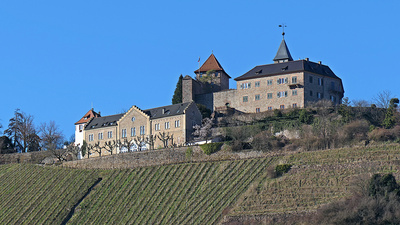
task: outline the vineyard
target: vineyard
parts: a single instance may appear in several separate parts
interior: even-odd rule
[[[208,224],[217,222],[221,217],[222,211],[233,203],[249,186],[255,179],[265,172],[266,167],[270,164],[271,159],[251,159],[247,160],[195,163],[148,167],[126,170],[86,170],[49,168],[31,165],[6,165],[0,167],[1,199],[0,224],[62,224],[70,210],[95,182],[101,177],[101,181],[79,205],[75,210],[74,214],[67,224],[106,224],[116,222],[124,224]]]
[[[68,169],[48,168],[32,165],[10,164],[0,166],[0,224],[61,224],[63,220],[68,214],[73,205],[85,194],[88,189],[97,179],[96,171],[76,170]]]
[[[132,169],[70,169],[51,166],[47,167],[27,164],[9,164],[0,166],[0,224],[179,224],[215,224],[221,222],[237,221],[247,217],[276,215],[282,213],[313,211],[321,205],[352,194],[353,183],[363,175],[369,175],[379,172],[392,172],[399,181],[400,161],[400,145],[392,145],[373,147],[348,148],[309,152],[302,152],[280,156],[262,158],[194,163],[186,163],[158,166],[140,167]],[[268,171],[278,164],[289,164],[293,167],[281,177],[271,178]]]
[[[400,149],[399,145],[381,146],[380,147],[339,149],[313,152],[305,152],[293,155],[290,155],[279,158],[279,163],[287,163],[293,165],[292,169],[288,173],[281,177],[273,179],[269,178],[266,174],[243,195],[234,208],[229,216],[233,218],[239,218],[244,215],[260,215],[277,214],[286,212],[305,212],[315,210],[321,205],[343,197],[351,195],[357,183],[363,175],[369,176],[375,173],[393,173],[398,181],[400,174]]]

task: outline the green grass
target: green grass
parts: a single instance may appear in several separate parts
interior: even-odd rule
[[[400,145],[383,145],[378,147],[339,149],[298,153],[284,156],[243,160],[179,164],[119,170],[94,170],[72,169],[15,164],[0,165],[0,224],[60,224],[68,214],[70,210],[95,182],[100,176],[103,180],[97,184],[76,209],[68,224],[214,224],[219,222],[223,213],[231,217],[254,215],[266,215],[292,211],[303,212],[317,209],[321,205],[351,195],[352,180],[359,175],[381,172],[392,172],[399,180],[400,162]],[[278,164],[290,164],[293,168],[281,177],[272,179],[267,176],[267,168]]]

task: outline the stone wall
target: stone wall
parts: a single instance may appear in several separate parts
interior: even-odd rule
[[[217,107],[223,107],[228,105],[230,107],[235,108],[238,106],[237,97],[237,90],[235,89],[228,89],[230,90],[226,90],[218,92],[213,93],[214,108]]]
[[[201,104],[205,106],[209,109],[213,111],[214,109],[214,104],[213,93],[208,93],[204,94],[199,94],[195,96],[195,102],[199,104]]]
[[[37,164],[42,163],[43,160],[48,157],[52,157],[52,153],[48,151],[41,151],[37,152],[20,153],[4,154],[0,154],[0,164],[20,163],[32,163]]]
[[[246,151],[235,153],[222,150],[216,153],[209,155],[204,154],[199,146],[192,146],[193,152],[191,157],[186,156],[187,147],[176,148],[172,149],[155,150],[138,152],[124,153],[110,156],[106,156],[80,160],[64,162],[61,167],[76,168],[104,169],[119,168],[132,168],[148,166],[163,165],[190,162],[216,161],[225,160],[233,160],[263,157],[270,156],[274,156],[278,153],[265,153],[254,151]]]

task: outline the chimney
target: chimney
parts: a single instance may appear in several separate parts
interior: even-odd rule
[[[162,109],[162,114],[166,113],[165,112],[165,108]]]
[[[322,62],[323,61],[318,61],[318,65],[319,63],[321,66]]]
[[[309,61],[309,58],[305,58],[305,61]]]

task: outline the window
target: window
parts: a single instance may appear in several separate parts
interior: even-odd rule
[[[102,140],[103,138],[103,133],[98,133],[98,140]]]
[[[135,132],[136,134],[135,129],[135,128],[131,128],[131,137],[135,136]]]
[[[277,80],[277,84],[283,84],[288,83],[288,78],[278,78]]]
[[[267,80],[267,85],[272,85],[273,81],[272,78],[271,80]]]
[[[292,84],[297,84],[297,76],[293,76],[295,77],[292,77]]]
[[[270,107],[269,105],[267,109],[269,110],[267,111],[269,111],[273,110],[272,109],[271,105]]]
[[[127,136],[126,129],[122,129],[121,133],[121,137],[123,138],[127,138],[125,137]]]
[[[317,98],[322,99],[323,97],[323,93],[317,92]]]
[[[175,127],[180,127],[180,120],[176,120],[175,123]]]
[[[155,125],[155,130],[158,131],[160,130],[160,124],[158,123],[156,124]]]
[[[267,99],[272,99],[272,93],[267,93]]]
[[[280,105],[280,109],[284,109],[285,108],[284,105]]]
[[[310,89],[310,96],[313,96],[313,93]]]
[[[330,100],[334,103],[336,103],[336,97],[331,95],[330,98]]]
[[[131,119],[133,123],[135,121],[135,117],[133,117]]]
[[[108,131],[107,134],[108,139],[112,138],[112,131]]]
[[[140,126],[140,135],[144,135],[145,133],[145,126]]]
[[[93,141],[94,137],[94,135],[93,134],[89,134],[88,139],[88,141]]]
[[[260,87],[260,81],[256,81],[258,82],[255,82],[255,87]]]
[[[333,82],[331,82],[331,90],[335,90],[335,83]]]
[[[293,103],[292,106],[292,108],[297,108],[297,103]]]
[[[248,102],[248,96],[243,96],[243,102]]]
[[[256,113],[259,113],[260,112],[260,108],[256,108]]]
[[[255,100],[260,100],[260,95],[258,94],[259,95],[255,95]]]
[[[287,97],[287,91],[280,91],[282,92],[278,92],[277,95],[278,98],[285,97]]]
[[[79,132],[82,132],[83,128],[83,125],[79,125]]]
[[[292,96],[296,96],[297,94],[297,90],[292,90]]]
[[[169,129],[170,127],[170,123],[169,122],[165,122],[165,129]]]
[[[323,79],[322,78],[318,78],[318,84],[319,86],[323,86]]]
[[[309,76],[309,83],[313,83],[313,77],[311,76]]]
[[[251,84],[249,81],[248,83],[244,83],[240,84],[240,89],[246,89],[251,88]]]

